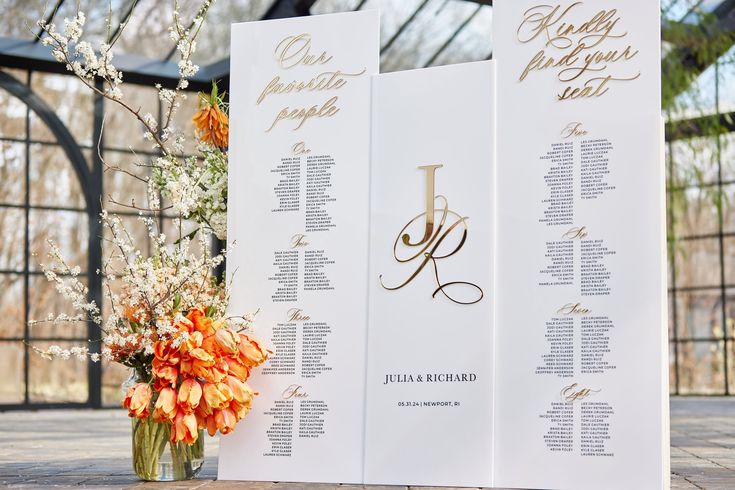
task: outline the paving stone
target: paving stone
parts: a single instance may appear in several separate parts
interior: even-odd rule
[[[130,420],[122,410],[61,410],[51,411],[0,413],[0,487],[21,489],[52,485],[56,488],[64,488],[220,490],[236,489],[251,490],[409,490],[406,486],[376,486],[288,483],[216,481],[219,439],[207,438],[205,442],[205,463],[198,479],[186,482],[164,483],[141,482],[134,474],[131,465]],[[671,400],[671,489],[676,490],[735,490],[735,398],[680,398]],[[411,490],[438,490],[438,487],[410,487]]]

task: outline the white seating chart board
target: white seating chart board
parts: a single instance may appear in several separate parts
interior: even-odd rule
[[[668,489],[668,407],[663,139],[660,111],[660,23],[658,2],[585,0],[546,4],[522,0],[494,0],[494,60],[378,75],[379,19],[376,10],[233,25],[232,39],[228,243],[237,242],[227,258],[228,277],[233,280],[231,308],[238,313],[259,310],[256,333],[274,352],[249,381],[260,393],[249,416],[221,441],[219,479],[563,489]]]
[[[232,42],[228,242],[239,242],[228,256],[228,276],[233,278],[232,298],[240,311],[257,311],[258,334],[275,353],[250,381],[260,392],[255,408],[233,436],[223,437],[218,476],[223,479],[244,478],[260,480],[361,482],[362,476],[365,351],[367,320],[367,291],[370,127],[370,76],[378,71],[378,12],[368,11],[348,15],[339,14],[233,25]]]
[[[499,486],[577,489],[653,489],[668,486],[668,353],[665,290],[665,203],[662,128],[660,113],[660,14],[658,2],[633,0],[586,0],[547,4],[526,0],[499,0],[494,3],[494,58],[497,64],[498,126],[497,286],[495,419],[495,484]]]

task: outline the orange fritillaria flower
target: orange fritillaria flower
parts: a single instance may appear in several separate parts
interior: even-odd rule
[[[143,419],[148,417],[149,413],[150,404],[152,396],[152,389],[150,385],[146,383],[137,383],[128,389],[122,405],[129,410],[129,416]]]
[[[202,142],[215,146],[221,149],[226,149],[228,145],[229,127],[229,120],[227,114],[222,110],[223,102],[222,98],[218,94],[218,90],[216,85],[213,81],[213,88],[210,94],[200,93],[200,104],[199,109],[192,119],[197,129],[197,135]]]

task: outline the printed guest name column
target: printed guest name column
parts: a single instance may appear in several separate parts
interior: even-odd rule
[[[243,429],[222,438],[219,471],[220,479],[362,482],[365,349],[367,321],[367,289],[370,122],[370,76],[378,70],[378,17],[375,11],[233,25],[232,35],[231,120],[228,232],[228,276],[233,282],[232,304],[239,310],[260,310],[256,318],[257,331],[274,353],[250,383],[261,392]]]
[[[668,458],[665,305],[663,175],[661,156],[659,5],[655,2],[586,0],[545,3],[523,0],[496,0],[494,7],[494,56],[498,64],[498,244],[496,340],[496,393],[495,485],[536,488],[665,488],[668,483]]]

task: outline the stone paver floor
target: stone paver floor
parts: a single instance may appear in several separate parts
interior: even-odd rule
[[[132,472],[130,457],[130,422],[123,410],[61,410],[34,412],[0,412],[0,487],[27,488],[50,486],[57,488],[83,487],[88,488],[120,488],[213,489],[240,488],[248,490],[354,490],[362,486],[231,482],[215,481],[217,464],[218,442],[217,438],[207,438],[205,467],[197,480],[174,484],[152,484],[138,481]],[[671,402],[671,451],[672,489],[735,490],[735,398],[676,398]],[[401,490],[407,487],[388,487]],[[367,487],[376,490],[381,487]]]

